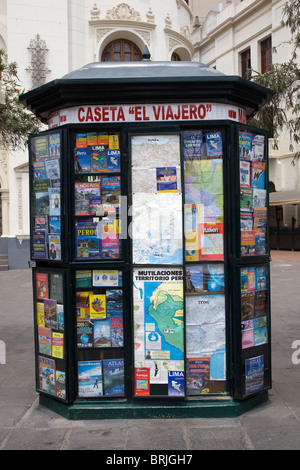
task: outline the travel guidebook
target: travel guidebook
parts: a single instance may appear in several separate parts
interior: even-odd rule
[[[210,357],[206,357],[202,358],[187,358],[187,395],[196,395],[209,393],[210,367]]]
[[[104,391],[104,395],[109,396],[123,396],[125,392],[124,379],[124,359],[105,359],[103,361]]]
[[[78,361],[78,393],[79,397],[97,397],[103,395],[102,374],[102,361],[101,360],[97,361]]]
[[[84,258],[88,259],[92,259],[101,258],[101,242],[97,235],[97,222],[83,223],[85,222],[78,222],[76,225],[76,258],[79,259]]]

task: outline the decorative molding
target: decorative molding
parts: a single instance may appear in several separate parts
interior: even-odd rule
[[[100,12],[100,10],[98,8],[96,3],[94,3],[92,10],[90,12],[91,16],[91,20],[99,20]]]
[[[155,17],[155,16],[152,11],[152,9],[150,6],[149,9],[147,13],[146,12],[147,22],[150,23],[154,23]]]
[[[31,66],[25,69],[27,72],[31,73],[32,88],[38,87],[42,85],[46,82],[46,76],[52,71],[46,67],[46,55],[49,50],[46,45],[46,41],[42,40],[39,34],[37,34],[34,39],[31,40],[29,45],[28,50],[31,54]]]
[[[125,3],[121,3],[115,7],[110,10],[107,11],[106,15],[106,19],[119,20],[137,21],[141,21],[140,13],[135,10]]]
[[[190,8],[186,2],[185,0],[176,0],[178,10],[179,9],[182,7],[189,13],[191,21],[192,21],[192,20],[194,16]]]
[[[186,47],[190,54],[192,58],[194,54],[194,49],[193,45],[189,39],[185,36],[182,34],[176,32],[171,29],[165,27],[164,31],[167,35],[168,41],[169,52],[173,51],[175,47],[182,46]]]
[[[172,27],[172,21],[170,17],[169,13],[168,13],[165,19],[165,27],[171,29]]]

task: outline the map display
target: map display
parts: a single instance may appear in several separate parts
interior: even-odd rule
[[[186,358],[210,357],[210,380],[225,380],[225,374],[226,343],[225,338],[225,297],[223,294],[219,295],[190,295],[186,296]]]
[[[173,135],[133,136],[131,143],[132,187],[132,205],[131,210],[132,222],[130,228],[130,235],[132,239],[133,257],[133,264],[181,264],[183,255],[182,226],[182,204],[181,181],[180,152],[180,135]]]
[[[134,327],[134,340],[135,368],[148,368],[150,377],[150,384],[164,384],[168,385],[170,376],[175,372],[184,371],[184,311],[183,288],[183,268],[172,267],[172,269],[166,268],[135,268],[133,272]]]
[[[223,190],[223,163],[222,158],[185,159],[184,179],[185,193],[185,206],[184,210],[185,216],[185,256],[187,261],[195,261],[205,259],[214,259],[218,260],[223,259],[224,253],[223,241],[224,237],[223,230],[224,215]]]

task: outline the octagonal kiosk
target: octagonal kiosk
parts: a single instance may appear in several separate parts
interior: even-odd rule
[[[30,160],[31,256],[33,262],[34,321],[36,356],[36,384],[41,403],[71,419],[99,418],[234,416],[267,399],[271,383],[270,290],[268,207],[268,139],[265,131],[248,126],[245,121],[271,96],[269,90],[236,76],[226,76],[197,62],[157,62],[145,60],[134,63],[93,63],[22,95],[20,101],[48,126],[48,130],[30,137],[29,150]]]

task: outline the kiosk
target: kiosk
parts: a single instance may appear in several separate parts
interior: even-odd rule
[[[271,383],[270,272],[268,209],[268,140],[266,131],[247,126],[247,119],[270,97],[271,91],[237,76],[226,76],[197,62],[159,62],[144,60],[130,63],[93,63],[22,95],[20,101],[48,126],[48,130],[32,136],[29,143],[30,173],[31,255],[33,262],[34,321],[36,356],[36,383],[41,403],[71,419],[91,418],[192,417],[235,416],[267,399]]]

